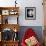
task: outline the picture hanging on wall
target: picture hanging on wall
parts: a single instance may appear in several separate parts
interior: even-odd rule
[[[34,7],[26,7],[25,10],[25,19],[28,20],[35,20],[36,18],[36,8]]]

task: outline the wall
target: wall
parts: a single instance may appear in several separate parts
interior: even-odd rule
[[[17,1],[18,4],[16,5],[19,6],[20,10],[19,8],[19,16],[20,14],[19,18],[19,22],[20,26],[43,26],[44,22],[43,24],[43,11],[42,0],[27,0],[29,1],[25,0],[20,0],[22,1],[18,0]],[[25,7],[36,7],[36,20],[25,20]],[[10,1],[6,0],[0,0],[0,6],[4,7],[5,5],[5,7],[9,6],[7,7],[11,6],[15,6],[15,5],[14,1],[16,0],[8,0]]]
[[[26,1],[27,0],[23,0],[19,1],[21,5],[20,11],[21,9],[20,14],[20,16],[19,20],[20,20],[20,24],[23,26],[42,26],[43,24],[43,9],[42,11],[43,7],[42,4],[42,0],[36,0],[38,1],[34,0],[30,0]],[[36,20],[25,20],[25,7],[36,7]],[[21,18],[21,21],[20,19]]]

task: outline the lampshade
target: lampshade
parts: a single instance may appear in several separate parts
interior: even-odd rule
[[[17,32],[16,28],[15,27],[14,32]]]

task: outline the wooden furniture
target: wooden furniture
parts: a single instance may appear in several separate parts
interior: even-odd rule
[[[46,26],[46,0],[43,0],[43,4],[44,16],[44,26]]]
[[[3,46],[18,46],[18,41],[5,41],[4,43],[3,41]]]
[[[46,26],[44,26],[44,46],[46,46]]]
[[[44,16],[44,42],[45,46],[46,46],[46,0],[43,0],[43,4]]]
[[[18,23],[19,12],[19,7],[0,7],[0,12],[1,24],[6,24],[7,23],[8,25],[8,16],[11,16],[14,17],[12,16],[16,17],[17,15],[17,25]]]
[[[13,40],[14,38],[7,41],[7,40],[5,40],[3,39],[2,34],[3,34],[3,32],[6,32],[7,35],[8,35],[7,32],[5,31],[10,30],[9,32],[11,32],[11,30],[14,32],[15,32],[15,33],[19,31],[19,23],[18,23],[18,18],[19,18],[19,7],[0,7],[0,32],[1,32],[1,38],[0,39],[2,40],[0,41],[0,46],[18,46],[18,42],[19,42],[19,40],[16,40],[17,39]],[[17,18],[15,19],[15,18]],[[12,29],[10,30],[10,29]],[[10,18],[9,18],[10,17]],[[12,20],[13,19],[13,20]],[[14,23],[13,22],[14,22]],[[8,36],[9,37],[9,36]],[[11,36],[10,37],[11,37]],[[13,36],[12,37],[13,37]],[[14,37],[15,37],[15,36]]]

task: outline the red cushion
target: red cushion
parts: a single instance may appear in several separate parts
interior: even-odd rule
[[[30,29],[27,29],[23,38],[22,39],[22,43],[21,41],[22,46],[26,46],[25,39],[29,39],[27,38],[34,36],[36,37],[37,36],[33,29],[32,28],[28,28]],[[37,46],[37,45],[36,44],[36,46]]]

